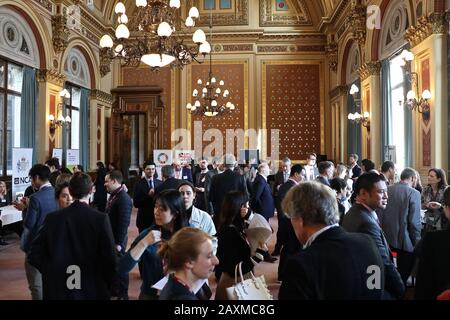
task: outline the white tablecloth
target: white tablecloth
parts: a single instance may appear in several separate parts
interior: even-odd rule
[[[0,219],[2,223],[3,226],[17,222],[22,220],[22,212],[16,209],[11,205],[10,206],[0,207]]]

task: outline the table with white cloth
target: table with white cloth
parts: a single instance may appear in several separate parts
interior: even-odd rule
[[[2,226],[8,225],[22,220],[22,211],[17,210],[13,205],[9,205],[11,206],[0,207],[0,219],[2,223]]]

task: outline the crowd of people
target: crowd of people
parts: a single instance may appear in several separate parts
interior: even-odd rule
[[[241,263],[244,278],[248,278],[256,265],[263,261],[272,263],[279,258],[278,279],[281,283],[278,299],[404,299],[407,288],[412,286],[416,299],[434,299],[445,296],[450,287],[450,195],[444,170],[436,168],[429,169],[426,185],[422,186],[419,173],[410,167],[397,172],[394,162],[385,161],[378,172],[370,159],[364,159],[359,166],[358,155],[351,154],[347,165],[324,161],[317,163],[317,154],[310,153],[305,165],[292,164],[290,158],[283,158],[277,172],[266,162],[237,165],[234,155],[228,154],[210,164],[204,158],[196,165],[176,162],[162,167],[160,180],[154,162],[146,161],[142,167],[142,177],[129,192],[120,171],[113,163],[107,166],[98,161],[94,181],[78,165],[73,172],[61,169],[57,159],[34,165],[29,172],[32,185],[21,202],[14,202],[14,206],[23,212],[23,231],[21,235],[21,248],[25,253],[25,269],[32,299],[128,299],[129,273],[137,264],[142,281],[139,299],[168,299],[207,300],[213,296],[207,281],[214,274],[217,284],[215,299],[228,299],[226,289],[234,285],[236,265]],[[139,234],[127,249],[129,227],[133,205],[137,210],[136,224]],[[276,214],[278,225],[274,250],[270,254],[266,242],[272,233],[269,221]],[[0,206],[6,203],[6,185],[0,181]],[[262,232],[252,232],[253,224],[258,224]]]

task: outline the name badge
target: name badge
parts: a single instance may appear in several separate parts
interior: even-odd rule
[[[200,182],[205,182],[205,178],[204,178],[200,180],[202,181]]]
[[[187,179],[187,176],[183,176],[183,179]]]

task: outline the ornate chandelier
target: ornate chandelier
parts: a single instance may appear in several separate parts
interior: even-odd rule
[[[183,30],[183,24],[188,30],[195,26],[195,20],[200,17],[197,7],[190,7],[189,15],[184,22],[177,16],[177,11],[180,7],[180,0],[136,0],[136,7],[135,14],[129,20],[125,12],[125,7],[122,2],[118,2],[115,7],[115,12],[118,16],[118,25],[115,31],[115,41],[107,34],[100,39],[101,55],[102,60],[116,58],[123,59],[126,65],[137,66],[142,62],[154,68],[158,68],[168,65],[180,68],[197,60],[199,54],[205,55],[210,52],[211,48],[203,31],[198,28],[193,34],[192,39],[195,44],[190,46],[184,43],[185,30]]]
[[[210,117],[220,115],[235,109],[235,105],[229,101],[229,96],[230,92],[224,86],[225,84],[223,80],[218,81],[212,72],[212,50],[210,50],[209,73],[206,82],[199,78],[196,83],[200,86],[204,83],[206,85],[202,88],[198,87],[193,90],[192,96],[195,101],[193,104],[187,103],[186,107],[190,112],[192,114]],[[212,13],[209,26],[210,30],[210,42],[212,45]]]

